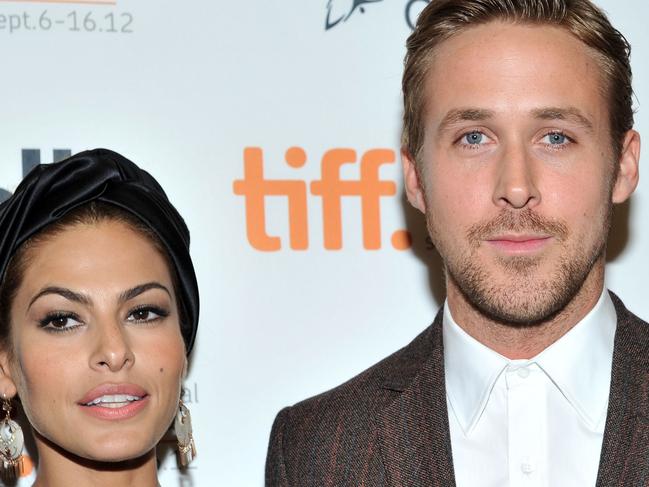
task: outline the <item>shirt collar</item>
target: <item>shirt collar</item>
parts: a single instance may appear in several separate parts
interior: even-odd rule
[[[487,347],[470,336],[454,320],[446,301],[444,305],[443,334],[446,387],[449,404],[464,432],[468,434],[475,428],[486,406],[493,388],[500,374],[510,365],[518,366],[534,362],[542,369],[591,430],[599,429],[605,420],[609,394],[614,340],[617,318],[614,306],[605,288],[594,308],[566,334],[535,357],[528,361],[510,360]]]

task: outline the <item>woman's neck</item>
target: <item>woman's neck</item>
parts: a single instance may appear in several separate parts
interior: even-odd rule
[[[36,437],[36,443],[39,457],[36,480],[32,487],[68,487],[73,483],[80,486],[91,485],[95,487],[158,487],[157,462],[154,450],[137,459],[121,462],[99,462],[87,460],[64,451],[42,438]]]

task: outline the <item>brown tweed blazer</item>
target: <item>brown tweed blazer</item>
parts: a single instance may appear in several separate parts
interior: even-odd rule
[[[339,387],[279,412],[273,425],[266,466],[266,487],[420,486],[451,487],[455,484],[445,392],[441,322],[440,312],[431,326],[405,347]],[[618,317],[614,351],[610,397],[597,483],[596,487],[649,487],[649,325],[629,312],[616,296],[612,295]]]

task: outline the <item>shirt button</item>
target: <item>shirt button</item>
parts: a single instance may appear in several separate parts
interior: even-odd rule
[[[535,464],[530,461],[526,461],[521,464],[521,470],[524,474],[528,475],[532,474],[535,470]]]
[[[530,370],[526,367],[522,367],[517,369],[517,373],[519,377],[523,379],[527,378],[530,374]]]

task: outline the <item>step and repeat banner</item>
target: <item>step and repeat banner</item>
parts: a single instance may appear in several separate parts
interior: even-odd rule
[[[94,0],[1,1],[0,6],[0,200],[12,192],[29,168],[88,148],[105,147],[118,151],[148,170],[159,180],[188,223],[202,300],[199,336],[184,389],[192,416],[199,457],[184,474],[177,469],[171,437],[159,447],[162,486],[262,486],[268,434],[278,409],[339,384],[409,342],[430,323],[444,298],[442,267],[427,237],[422,216],[409,207],[402,193],[399,148],[401,105],[400,84],[405,40],[426,0],[318,0],[246,1]],[[608,283],[639,316],[649,317],[644,276],[649,272],[648,183],[643,179],[631,202],[618,209],[610,245]],[[649,63],[648,4],[643,0],[599,1],[632,44],[639,131],[649,138]],[[18,485],[31,485],[34,469]]]

